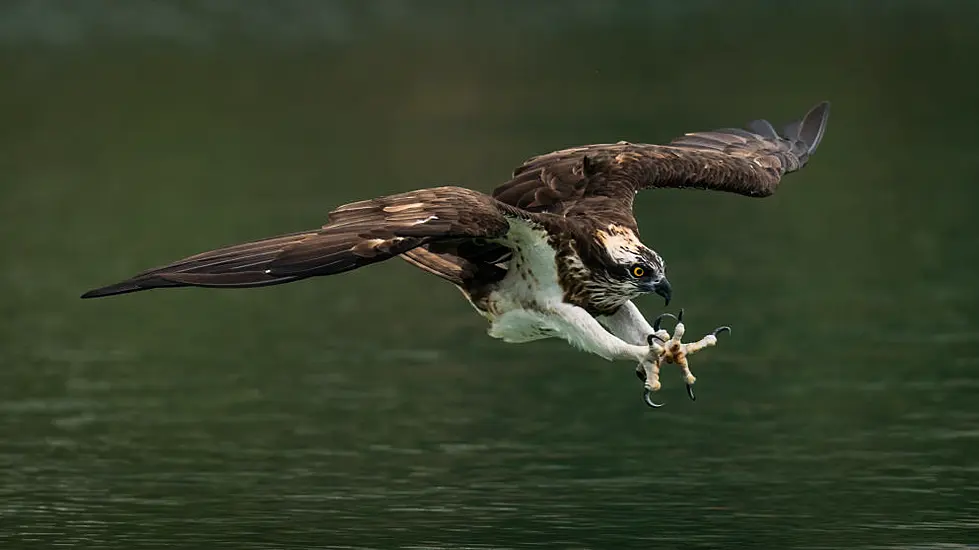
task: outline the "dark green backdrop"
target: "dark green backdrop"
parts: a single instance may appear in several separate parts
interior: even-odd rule
[[[979,263],[978,8],[970,2],[498,2],[7,2],[0,10],[0,546],[26,547],[347,548],[946,548],[979,544],[979,404]],[[737,125],[758,117],[787,122],[823,98],[834,102],[828,133],[811,164],[766,201],[692,191],[647,192],[636,203],[645,241],[664,255],[691,333],[731,323],[734,335],[694,361],[700,400],[687,402],[678,373],[665,371],[664,410],[646,409],[630,364],[608,363],[556,341],[508,346],[485,336],[485,324],[450,286],[396,261],[335,278],[252,291],[177,290],[82,302],[78,293],[194,252],[238,241],[317,226],[341,202],[426,186],[454,183],[488,191],[532,154],[587,142],[665,141],[682,132]],[[659,313],[662,303],[653,296],[638,303],[649,316]]]

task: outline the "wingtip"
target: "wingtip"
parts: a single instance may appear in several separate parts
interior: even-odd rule
[[[89,299],[129,293],[144,290],[144,287],[138,285],[130,282],[125,282],[89,290],[80,296],[81,299]]]
[[[819,145],[825,132],[830,111],[830,102],[825,100],[810,109],[801,122],[799,130],[799,138],[803,140],[807,146],[808,153],[812,154]]]
[[[80,295],[80,299],[90,299],[102,297],[109,296],[120,293],[121,292],[114,292],[103,289],[94,289],[86,292]]]
[[[757,134],[770,139],[779,139],[779,135],[777,131],[769,121],[764,119],[750,121],[746,126],[746,128]]]

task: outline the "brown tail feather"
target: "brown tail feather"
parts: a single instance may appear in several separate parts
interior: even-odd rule
[[[404,260],[418,268],[442,278],[458,286],[463,285],[468,261],[462,258],[448,254],[440,254],[432,252],[420,246],[399,256]]]

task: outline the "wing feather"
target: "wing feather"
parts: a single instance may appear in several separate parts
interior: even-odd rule
[[[144,272],[124,281],[84,293],[84,299],[165,287],[194,286],[240,288],[280,284],[313,276],[337,274],[391,258],[430,243],[453,242],[501,237],[508,231],[510,220],[534,216],[508,206],[478,192],[458,187],[439,187],[398,194],[341,206],[329,214],[329,222],[319,229],[279,236],[205,252]]]
[[[822,140],[829,113],[829,102],[822,102],[814,107],[799,121],[790,125],[780,135],[766,119],[750,122],[747,129],[733,128],[686,134],[665,145],[636,144],[625,142],[591,145],[567,149],[531,158],[515,170],[513,178],[493,191],[493,197],[505,203],[534,212],[546,212],[568,216],[586,213],[620,217],[619,223],[634,223],[631,217],[632,198],[639,190],[651,188],[694,188],[729,192],[756,197],[768,196],[775,191],[783,175],[801,169]]]
[[[492,197],[460,187],[430,188],[344,205],[329,213],[329,222],[319,229],[278,236],[201,253],[139,274],[124,281],[87,292],[82,297],[89,298],[165,287],[200,286],[239,288],[280,284],[318,275],[337,274],[408,253],[407,261],[456,283],[467,278],[499,277],[510,252],[499,240],[514,220],[532,221],[541,213],[569,216],[585,214],[635,228],[631,210],[634,194],[645,188],[696,188],[731,192],[749,196],[767,196],[775,191],[783,175],[803,167],[823,139],[830,106],[825,101],[812,108],[803,119],[786,127],[780,135],[767,120],[754,120],[744,129],[724,129],[686,134],[665,145],[623,143],[580,146],[531,158],[514,171],[512,179],[494,190]]]

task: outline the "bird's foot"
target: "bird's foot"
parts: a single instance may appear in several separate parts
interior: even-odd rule
[[[687,394],[692,401],[696,399],[692,387],[696,380],[689,367],[687,357],[705,348],[713,346],[717,343],[717,336],[723,332],[730,332],[730,327],[724,326],[719,327],[696,342],[682,343],[685,328],[683,322],[683,311],[682,308],[677,316],[667,313],[660,315],[653,324],[655,332],[647,337],[647,341],[650,347],[650,358],[637,365],[636,374],[644,383],[643,397],[646,404],[655,408],[663,406],[652,401],[652,394],[661,388],[659,377],[660,367],[664,364],[675,364],[679,365],[686,384]],[[661,322],[666,317],[674,318],[677,322],[672,336],[665,330],[660,328]]]

